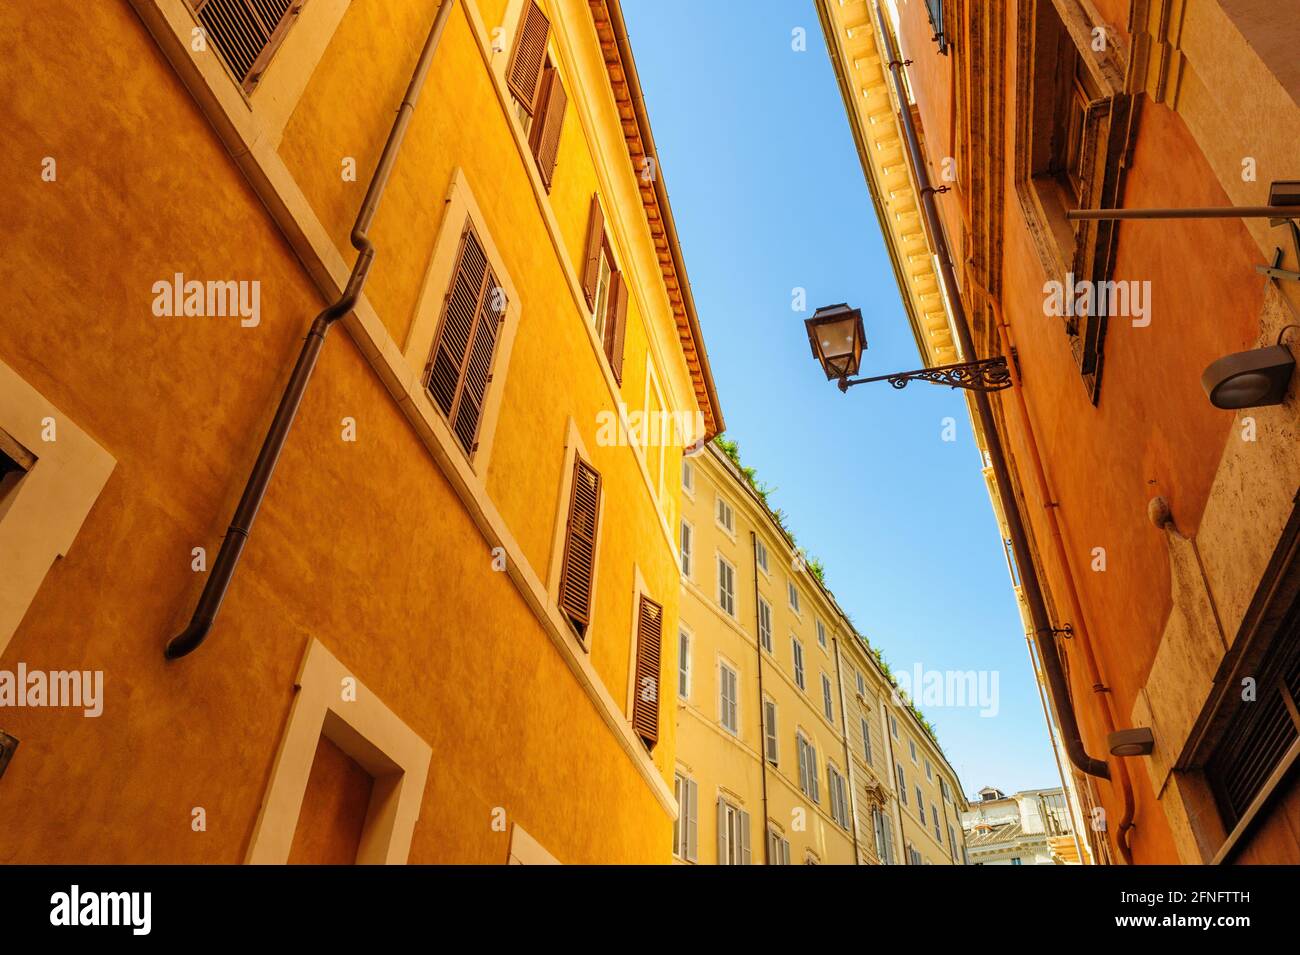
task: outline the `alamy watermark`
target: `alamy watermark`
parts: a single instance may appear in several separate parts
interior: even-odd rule
[[[212,280],[208,281],[186,280],[182,273],[177,272],[170,281],[160,279],[151,286],[154,296],[152,308],[153,314],[158,317],[239,317],[241,327],[251,328],[260,324],[260,280]]]
[[[1064,282],[1053,280],[1046,282],[1043,287],[1045,315],[1056,317],[1092,317],[1113,316],[1130,317],[1133,328],[1150,326],[1151,281],[1124,280],[1095,282],[1086,280],[1077,280],[1071,271]]]
[[[926,708],[941,707],[964,707],[979,708],[979,715],[984,718],[995,718],[999,712],[999,671],[926,670],[918,661],[911,671],[895,671],[896,693],[904,699]]]
[[[33,707],[82,708],[84,717],[98,718],[103,712],[103,671],[53,671],[29,670],[24,662],[19,662],[16,671],[0,670],[0,707]]]

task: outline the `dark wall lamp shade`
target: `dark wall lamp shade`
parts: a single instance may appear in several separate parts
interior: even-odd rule
[[[1108,749],[1112,756],[1122,757],[1149,756],[1154,748],[1154,737],[1152,731],[1149,727],[1138,727],[1128,729],[1118,730],[1108,735]]]
[[[1280,404],[1285,397],[1295,366],[1295,360],[1288,348],[1281,344],[1228,355],[1217,360],[1207,367],[1201,378],[1202,386],[1214,407],[1230,410]]]
[[[866,343],[861,311],[850,307],[846,304],[839,304],[818,309],[811,318],[804,320],[813,355],[822,366],[828,380],[843,379],[857,374]]]

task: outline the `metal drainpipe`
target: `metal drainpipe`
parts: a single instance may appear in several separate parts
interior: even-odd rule
[[[846,780],[849,792],[849,802],[855,858],[855,865],[861,865],[856,796],[854,784],[853,758],[849,748],[849,729],[847,719],[847,705],[845,700],[840,651],[837,637],[832,635],[831,639],[834,651],[837,677],[837,686],[839,690],[842,734],[844,746]]]
[[[1108,763],[1087,753],[1073,709],[1068,687],[1054,641],[1055,637],[1028,544],[1028,538],[1014,495],[1014,490],[987,394],[976,390],[973,394],[999,488],[1004,491],[1004,509],[1043,664],[1047,674],[1067,751],[1073,764],[1083,773],[1110,780]],[[951,306],[952,319],[965,360],[973,360],[977,354],[964,308],[929,176],[920,147],[910,109],[903,76],[903,66],[882,7],[877,7],[877,17],[899,106],[899,113],[927,223]]]
[[[751,530],[751,555],[753,559],[753,592],[755,597],[756,643],[758,667],[759,712],[760,720],[760,764],[763,816],[763,828],[764,860],[766,865],[771,865],[770,850],[768,836],[768,809],[765,704],[763,690],[763,649],[761,641],[761,626],[759,606],[757,547],[756,533]]]
[[[323,310],[312,323],[209,576],[188,626],[165,646],[166,659],[177,659],[195,651],[205,640],[217,616],[318,359],[326,334],[335,322],[352,311],[361,294],[376,253],[368,232],[387,184],[443,30],[455,0],[442,0],[438,9],[351,232],[351,244],[359,252],[342,296]]]

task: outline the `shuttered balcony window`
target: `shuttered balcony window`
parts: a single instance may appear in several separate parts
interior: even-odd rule
[[[698,787],[696,781],[677,773],[675,779],[675,794],[678,806],[678,816],[674,823],[673,837],[674,855],[685,861],[694,862],[698,861]]]
[[[738,680],[736,671],[726,664],[719,664],[720,724],[730,732],[734,734],[738,733]]]
[[[795,681],[800,690],[806,690],[803,647],[798,638],[792,638],[792,655]]]
[[[770,700],[764,700],[764,714],[765,754],[767,761],[773,765],[778,765],[778,747],[777,708],[775,702]]]
[[[834,724],[833,698],[831,682],[828,676],[824,672],[821,676],[822,685],[824,713],[828,721]]]
[[[585,638],[591,619],[591,604],[594,576],[597,532],[603,481],[599,472],[575,454],[560,585],[560,607],[578,633]]]
[[[588,228],[582,271],[583,290],[588,306],[592,311],[593,325],[617,383],[622,385],[628,298],[628,289],[622,273],[615,264],[613,251],[604,227],[604,218],[597,194],[593,195],[590,206]]]
[[[651,750],[657,744],[659,733],[659,712],[663,610],[660,604],[643,595],[639,599],[634,697],[632,717],[633,727],[646,746]]]
[[[736,613],[735,598],[735,568],[724,558],[718,557],[718,600],[720,608],[729,615],[734,617]]]
[[[211,47],[247,94],[253,91],[285,36],[308,0],[190,0],[190,5]]]
[[[472,227],[467,227],[431,356],[425,370],[425,385],[431,399],[445,417],[462,448],[471,456],[477,448],[477,434],[487,391],[492,379],[492,367],[506,313],[506,296],[490,266],[482,245]]]
[[[771,608],[765,599],[760,596],[758,600],[758,624],[760,645],[769,653],[773,652],[772,635]]]
[[[529,144],[545,186],[549,192],[558,156],[559,140],[568,98],[556,70],[548,58],[549,21],[534,0],[528,0],[520,18],[520,26],[506,71],[507,86],[518,104],[520,118],[529,136]]]

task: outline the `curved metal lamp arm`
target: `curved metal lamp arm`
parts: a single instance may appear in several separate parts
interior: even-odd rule
[[[918,380],[972,391],[985,392],[998,391],[1011,386],[1012,381],[1006,358],[1001,355],[975,361],[938,366],[910,371],[866,378],[841,378],[837,383],[842,393],[852,386],[872,382],[887,381],[896,389],[904,389],[909,382]]]

